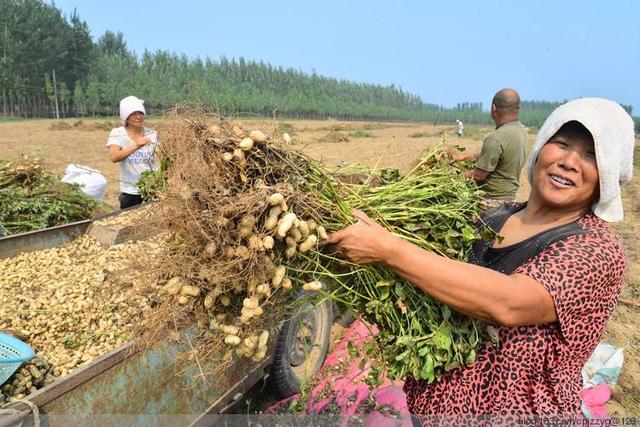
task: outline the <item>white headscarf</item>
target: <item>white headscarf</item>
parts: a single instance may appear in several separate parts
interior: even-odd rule
[[[630,181],[633,173],[633,157],[635,140],[633,120],[625,110],[618,104],[609,100],[598,98],[582,98],[562,105],[552,112],[543,125],[537,135],[532,151],[527,160],[528,179],[531,185],[533,177],[533,168],[537,160],[541,148],[564,124],[570,121],[578,121],[590,131],[594,140],[596,159],[599,174],[600,194],[598,202],[593,205],[592,209],[595,215],[607,222],[615,222],[623,220],[623,206],[621,196],[620,184]]]
[[[146,112],[144,106],[144,100],[139,99],[134,96],[130,96],[123,98],[120,102],[119,114],[120,116],[120,121],[122,125],[125,125],[128,117],[133,113],[139,111],[146,115]]]

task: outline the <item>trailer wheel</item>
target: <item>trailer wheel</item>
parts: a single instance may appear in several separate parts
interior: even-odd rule
[[[288,315],[277,338],[274,360],[268,381],[276,394],[282,398],[290,396],[300,391],[304,381],[310,379],[322,366],[330,344],[333,316],[332,303],[328,300],[316,305],[304,300],[305,296],[301,293],[302,304],[296,306]]]

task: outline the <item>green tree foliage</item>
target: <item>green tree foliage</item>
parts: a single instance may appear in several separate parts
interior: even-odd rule
[[[85,78],[92,62],[93,46],[87,25],[74,12],[68,22],[55,6],[36,0],[0,0],[0,80],[2,84],[2,110],[5,115],[41,115],[50,111],[50,103],[45,76],[50,79],[55,69],[57,83],[64,84],[65,91],[64,95],[74,90],[76,82]]]
[[[134,94],[145,100],[149,112],[162,111],[178,103],[199,103],[212,106],[225,113],[300,118],[319,118],[434,121],[440,123],[452,123],[459,119],[467,123],[492,124],[491,117],[480,102],[461,103],[452,108],[426,103],[419,97],[393,85],[387,86],[355,82],[321,76],[314,71],[307,73],[291,68],[279,67],[260,61],[222,57],[218,60],[196,58],[192,59],[168,51],[144,52],[139,56],[128,50],[122,33],[107,31],[93,44],[87,24],[74,12],[67,20],[55,6],[38,0],[0,0],[0,93],[3,115],[38,116],[51,116],[55,110],[56,97],[62,115],[116,115],[120,98]],[[520,119],[529,126],[539,127],[547,116],[559,103],[540,101],[524,101]],[[53,70],[57,76],[55,89],[53,83]],[[631,106],[623,106],[631,113]]]
[[[128,51],[124,39],[123,34],[120,32],[114,33],[110,31],[106,31],[99,39],[97,43],[96,49],[99,54],[114,55],[128,55]]]

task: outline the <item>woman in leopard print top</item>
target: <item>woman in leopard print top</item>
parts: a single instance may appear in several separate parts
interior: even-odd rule
[[[405,389],[410,410],[429,423],[445,424],[457,415],[492,416],[577,416],[580,409],[581,369],[598,342],[616,302],[623,282],[627,260],[622,244],[604,220],[620,220],[619,186],[611,186],[610,174],[617,170],[615,185],[631,178],[624,156],[633,151],[633,125],[627,113],[614,102],[592,98],[573,101],[558,108],[541,128],[535,145],[529,165],[531,193],[527,203],[508,204],[485,214],[483,218],[504,236],[504,241],[477,242],[470,264],[442,258],[393,236],[361,212],[356,212],[361,221],[331,235],[329,241],[335,251],[354,262],[383,264],[428,294],[455,309],[496,326],[500,343],[483,347],[474,364],[447,372],[435,384],[407,377]],[[611,126],[623,127],[622,137],[612,141]],[[617,188],[618,194],[611,194],[611,188]]]

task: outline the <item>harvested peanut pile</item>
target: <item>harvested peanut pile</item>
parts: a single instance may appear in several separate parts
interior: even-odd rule
[[[0,404],[4,404],[6,400],[13,401],[21,399],[26,395],[34,392],[38,389],[44,387],[57,379],[53,374],[53,369],[44,357],[36,356],[30,361],[22,365],[18,371],[5,383],[0,392]]]
[[[118,215],[110,216],[100,220],[94,221],[93,226],[110,226],[119,225],[124,226],[140,224],[141,221],[150,220],[152,212],[151,211],[152,205],[145,205],[133,210],[120,213]]]
[[[163,240],[161,236],[142,241],[130,242],[105,249],[92,237],[84,236],[68,244],[47,250],[24,253],[10,259],[0,259],[0,326],[0,330],[13,331],[31,345],[39,356],[43,356],[51,367],[49,374],[55,377],[65,376],[74,369],[132,339],[133,325],[158,302],[156,294],[160,287],[150,277],[140,274],[139,264],[153,265],[163,251]],[[5,396],[11,396],[10,383],[10,378],[2,389]],[[35,390],[26,388],[26,394]]]

